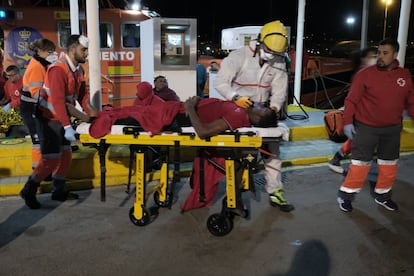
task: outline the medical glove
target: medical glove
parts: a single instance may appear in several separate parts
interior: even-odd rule
[[[10,103],[7,104],[2,107],[2,110],[6,112],[10,111],[11,108]]]
[[[253,105],[253,101],[249,100],[251,99],[247,97],[242,97],[238,96],[240,97],[236,97],[234,101],[236,105],[245,109],[248,108]]]
[[[69,125],[64,127],[65,132],[64,136],[68,141],[72,142],[76,142],[77,140],[75,136],[76,132],[71,125]]]
[[[352,140],[354,136],[356,133],[356,132],[355,128],[353,124],[348,124],[343,127],[344,133],[350,140]]]

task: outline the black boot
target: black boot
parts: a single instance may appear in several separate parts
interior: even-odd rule
[[[39,187],[40,183],[34,181],[30,178],[29,178],[22,190],[20,192],[20,196],[25,200],[25,204],[31,209],[39,209],[41,205],[37,200],[36,198],[37,188]]]
[[[62,201],[62,202],[68,200],[75,200],[79,198],[79,197],[77,194],[73,193],[70,192],[65,189],[65,180],[63,179],[53,179],[53,183],[51,199],[53,200]]]

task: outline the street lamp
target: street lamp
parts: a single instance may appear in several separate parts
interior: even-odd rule
[[[392,2],[392,0],[382,0],[382,1],[385,5],[384,20],[383,35],[383,39],[385,39],[386,31],[387,21],[388,7]]]
[[[346,19],[346,24],[350,27],[351,39],[353,35],[353,29],[355,22],[355,18],[352,16],[348,16]]]

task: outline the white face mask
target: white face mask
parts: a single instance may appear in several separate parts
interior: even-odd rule
[[[375,58],[369,58],[366,63],[366,67],[367,66],[375,65],[377,61],[377,59]]]
[[[268,61],[273,59],[276,56],[273,54],[265,52],[263,49],[260,49],[260,57],[264,60]]]
[[[58,60],[58,56],[56,52],[54,52],[50,54],[45,58],[48,62],[53,63],[57,61]]]

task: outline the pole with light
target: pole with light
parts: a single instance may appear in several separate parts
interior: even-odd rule
[[[383,35],[383,39],[385,39],[386,31],[387,22],[388,8],[389,5],[392,4],[392,0],[382,0],[382,1],[385,5],[384,18]]]

